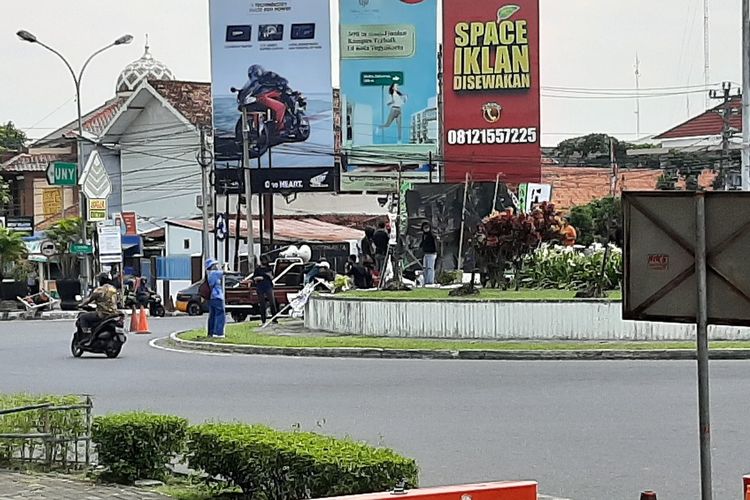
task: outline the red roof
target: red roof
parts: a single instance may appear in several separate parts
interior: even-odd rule
[[[108,101],[101,106],[88,113],[83,116],[83,125],[84,131],[97,136],[101,134],[124,103],[123,99],[118,97]],[[44,137],[34,142],[35,145],[43,144],[64,138],[68,139],[76,137],[78,124],[76,119]]]
[[[212,123],[211,83],[205,83],[170,80],[148,80],[149,85],[161,95],[180,113],[191,123],[198,127],[210,127]]]
[[[312,218],[301,219],[280,217],[274,217],[274,236],[276,240],[290,242],[312,242],[335,243],[361,239],[364,235],[362,231],[343,226],[332,224]],[[202,220],[190,219],[184,220],[168,220],[167,224],[200,231],[203,227]],[[244,218],[240,224],[241,237],[247,237],[247,227]],[[259,238],[259,226],[257,218],[253,226],[254,238]],[[234,235],[236,231],[235,221],[231,220],[229,225],[230,235]],[[213,232],[213,223],[209,221],[209,229]]]
[[[70,151],[65,153],[20,153],[0,165],[0,171],[7,172],[45,172],[49,163],[57,161],[75,161],[76,155]]]
[[[657,139],[670,139],[721,135],[723,128],[723,120],[720,114],[723,103],[655,137]],[[742,129],[742,117],[741,115],[742,103],[740,96],[730,99],[729,104],[730,114],[729,118],[731,127],[741,131]]]

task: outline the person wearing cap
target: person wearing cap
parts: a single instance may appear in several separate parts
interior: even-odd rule
[[[205,266],[206,270],[206,280],[210,289],[208,328],[208,333],[209,337],[214,337],[223,338],[226,321],[225,299],[223,282],[224,274],[219,265],[218,261],[212,259],[208,259]]]

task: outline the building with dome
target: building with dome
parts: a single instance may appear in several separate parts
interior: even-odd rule
[[[14,201],[11,215],[33,215],[36,227],[43,229],[53,224],[63,216],[74,216],[79,214],[78,193],[76,189],[55,187],[48,184],[45,173],[49,164],[57,161],[74,162],[78,161],[76,143],[78,135],[77,120],[72,121],[32,143],[27,151],[3,162],[1,168],[4,177],[10,181]],[[147,38],[142,56],[125,67],[117,77],[114,96],[96,108],[83,115],[84,140],[82,144],[82,157],[86,159],[95,148],[102,158],[113,185],[113,192],[109,200],[109,212],[114,213],[122,211],[122,183],[127,180],[121,175],[121,148],[101,142],[102,134],[136,91],[150,81],[175,82],[175,76],[168,66],[153,56]]]
[[[142,82],[150,80],[159,80],[174,81],[175,77],[172,71],[163,63],[156,59],[151,55],[147,37],[144,53],[142,57],[127,65],[122,71],[117,79],[116,90],[117,97],[126,97],[132,94]]]

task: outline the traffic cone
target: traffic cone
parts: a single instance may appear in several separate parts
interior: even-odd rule
[[[131,314],[131,318],[130,327],[129,331],[134,333],[137,332],[139,319],[138,318],[138,314],[135,308],[133,308]]]
[[[657,500],[657,498],[656,493],[650,490],[641,493],[640,500]]]
[[[151,334],[146,313],[145,308],[141,305],[140,311],[137,330],[134,332],[137,334]]]

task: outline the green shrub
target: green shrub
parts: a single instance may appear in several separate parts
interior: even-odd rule
[[[622,277],[622,251],[617,248],[612,248],[602,277],[601,272],[605,249],[600,245],[596,245],[583,251],[577,251],[570,247],[552,247],[544,246],[537,250],[525,260],[521,275],[521,280],[524,286],[532,288],[579,290],[591,285],[599,284],[602,290],[613,290],[618,288]]]
[[[461,283],[461,281],[463,274],[461,271],[449,271],[443,270],[439,272],[436,280],[439,285],[444,286],[448,286],[457,283]]]
[[[107,478],[115,481],[129,483],[137,479],[162,479],[167,471],[166,467],[176,455],[184,451],[188,425],[187,420],[179,417],[138,412],[99,416],[94,420],[92,438],[97,447],[99,463],[108,467]]]
[[[388,490],[404,478],[411,487],[418,485],[418,469],[415,461],[400,456],[388,449],[374,447],[350,440],[342,440],[313,433],[293,432],[281,432],[262,426],[211,423],[193,427],[189,431],[190,439],[188,461],[192,468],[201,469],[211,476],[223,476],[249,494],[260,493],[269,500],[334,496],[364,493]]]

